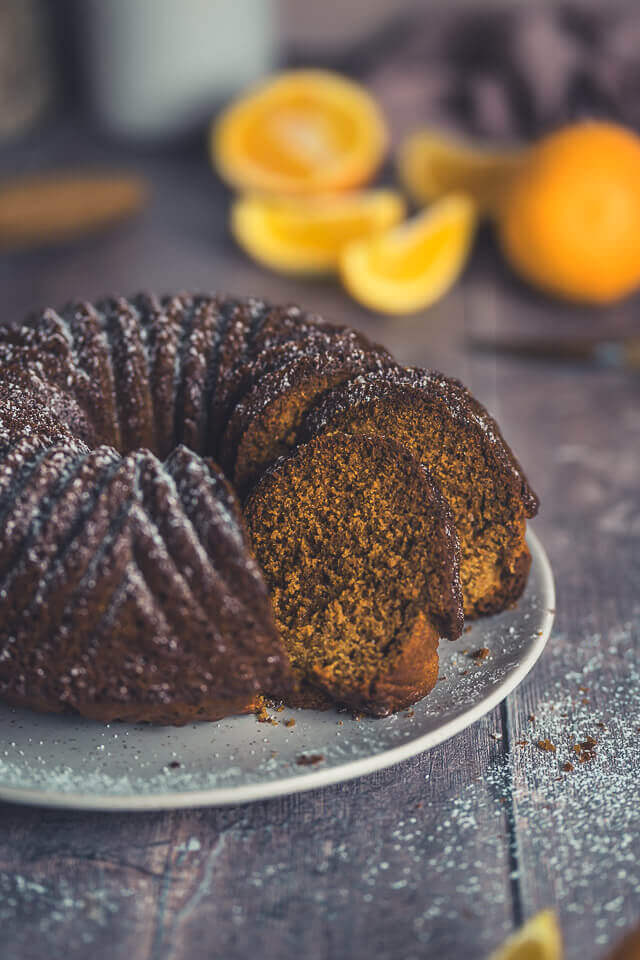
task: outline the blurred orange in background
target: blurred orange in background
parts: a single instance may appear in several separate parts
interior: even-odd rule
[[[640,138],[623,127],[601,122],[584,122],[563,129],[543,139],[529,151],[526,158],[506,186],[498,220],[501,246],[510,264],[526,279],[543,290],[573,300],[594,303],[607,303],[628,295],[640,285]]]
[[[246,94],[224,111],[212,128],[211,146],[214,162],[222,178],[234,188],[283,193],[306,194],[355,188],[369,181],[379,167],[387,148],[387,127],[380,108],[363,87],[340,75],[322,70],[297,70],[280,74]]]

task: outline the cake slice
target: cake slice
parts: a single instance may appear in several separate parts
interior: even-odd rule
[[[414,703],[433,689],[438,673],[438,638],[456,638],[462,630],[462,611],[458,569],[458,545],[450,511],[425,468],[408,451],[393,440],[333,433],[317,437],[272,465],[255,486],[244,508],[253,546],[271,591],[277,625],[300,688],[309,686],[350,707],[381,716]]]
[[[343,433],[386,436],[395,439],[427,466],[451,508],[461,547],[460,571],[466,617],[499,612],[515,602],[526,585],[531,559],[525,540],[526,520],[535,515],[539,504],[510,448],[506,444],[495,421],[460,383],[437,373],[399,367],[357,378],[327,393],[308,415],[299,436],[303,440],[318,434]]]
[[[380,371],[392,363],[390,356],[374,349],[366,350],[347,344],[304,352],[273,372],[264,374],[236,407],[223,436],[220,452],[220,462],[243,500],[265,468],[296,445],[299,428],[309,409],[327,390],[368,371]]]

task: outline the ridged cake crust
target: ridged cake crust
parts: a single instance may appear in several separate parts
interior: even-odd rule
[[[151,719],[177,723],[197,718],[212,719],[249,704],[266,685],[281,693],[288,688],[288,665],[273,627],[269,599],[259,569],[250,554],[233,496],[215,467],[182,446],[163,464],[145,449],[122,457],[108,446],[77,454],[64,447],[51,447],[44,452],[5,459],[0,465],[1,487],[14,489],[0,537],[0,617],[3,627],[0,649],[0,692],[8,700],[50,710],[70,708],[103,719]]]

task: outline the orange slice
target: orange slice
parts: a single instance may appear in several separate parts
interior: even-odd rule
[[[472,241],[476,219],[476,210],[473,201],[463,194],[446,196],[414,218],[378,236],[353,243],[344,248],[340,260],[341,277],[346,288],[357,301],[375,311],[392,314],[412,313],[427,307],[445,294],[458,277],[466,261]]]
[[[321,273],[334,271],[338,268],[339,254],[345,244],[373,235],[398,223],[405,214],[405,203],[397,191],[381,189],[331,197],[292,198],[251,196],[241,198],[234,203],[231,216],[231,230],[238,244],[254,260],[277,271],[292,273]]]
[[[386,123],[377,104],[364,88],[337,74],[319,70],[295,70],[278,75],[231,105],[213,126],[211,136],[212,159],[221,177],[229,184],[237,189],[290,194],[328,192],[360,186],[370,179],[383,159],[387,143]]]
[[[511,937],[493,954],[490,960],[562,960],[563,954],[562,938],[554,912],[550,910],[545,910],[536,915]]]
[[[399,176],[406,190],[417,203],[424,204],[451,192],[465,192],[473,198],[482,214],[493,215],[499,206],[506,187],[515,173],[519,170],[526,153],[523,148],[514,148],[500,151],[485,144],[460,140],[433,130],[428,129],[414,133],[399,148],[397,163]]]

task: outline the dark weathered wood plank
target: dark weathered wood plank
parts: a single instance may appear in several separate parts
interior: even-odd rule
[[[559,583],[557,633],[531,684],[510,698],[509,723],[512,741],[550,738],[556,746],[555,756],[529,747],[512,749],[521,897],[526,913],[548,904],[556,904],[566,932],[569,958],[600,955],[624,927],[637,920],[640,901],[640,735],[640,642],[638,590],[640,579],[640,382],[625,374],[557,371],[540,377],[536,418],[545,427],[533,446],[533,463],[546,443],[545,509],[538,525],[550,553]],[[572,736],[582,743],[589,735],[597,740],[594,758],[582,764],[572,748]],[[576,769],[565,773],[561,768],[569,759]],[[523,398],[513,401],[523,415]]]
[[[529,681],[511,696],[506,707],[509,744],[506,765],[512,779],[519,908],[525,917],[550,904],[558,910],[567,943],[567,958],[600,957],[625,927],[638,920],[640,897],[640,822],[638,774],[640,767],[640,654],[638,585],[640,568],[640,379],[632,374],[573,365],[477,357],[470,372],[470,385],[497,413],[507,436],[512,440],[543,505],[535,527],[546,546],[555,572],[558,593],[556,627],[547,651]],[[566,335],[637,328],[638,299],[601,311],[558,305],[532,294],[502,273],[490,250],[483,251],[469,279],[469,324],[486,332]],[[591,736],[598,740],[593,757],[583,764],[571,746]],[[534,741],[549,738],[555,745],[556,753],[540,751]],[[561,769],[569,759],[575,770]]]
[[[264,957],[365,958],[374,950],[382,960],[429,955],[484,957],[490,945],[510,927],[511,911],[504,807],[485,780],[486,765],[498,761],[501,748],[497,715],[483,721],[474,730],[413,761],[365,779],[336,788],[239,808],[133,816],[72,814],[4,807],[0,832],[0,869],[3,958],[40,958],[64,952],[68,957],[125,958],[243,958],[258,952]],[[47,939],[39,944],[33,938],[34,929]]]

